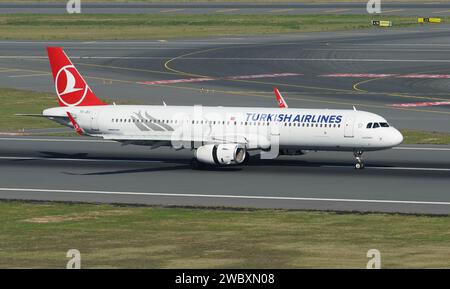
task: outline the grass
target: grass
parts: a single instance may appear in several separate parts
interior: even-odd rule
[[[14,114],[24,113],[27,114],[41,114],[44,109],[51,107],[58,106],[57,100],[54,94],[30,91],[11,89],[0,88],[0,97],[2,101],[2,105],[0,107],[0,132],[16,132],[25,129],[40,129],[61,127],[52,121],[39,117],[33,117],[15,116]]]
[[[427,144],[446,145],[450,144],[450,134],[447,134],[439,132],[434,132],[417,130],[407,129],[400,130],[404,136],[404,144]]]
[[[380,16],[362,15],[285,15],[234,15],[215,14],[195,15],[178,15],[118,14],[113,15],[101,14],[56,15],[34,14],[21,14],[19,15],[0,15],[0,39],[30,40],[137,40],[200,37],[213,36],[217,37],[243,35],[268,34],[321,31],[336,31],[358,29],[371,27],[371,19],[388,19],[393,21],[396,27],[417,25],[417,17],[409,16],[392,16],[380,18]],[[449,19],[444,17],[444,22]]]
[[[20,132],[24,130],[56,128],[63,128],[54,122],[42,117],[21,116],[17,116],[14,114],[41,114],[44,109],[52,107],[57,107],[58,103],[56,95],[52,93],[39,92],[6,88],[0,88],[0,97],[2,104],[0,107],[0,132]],[[134,104],[134,101],[124,100],[114,100],[115,104]],[[64,136],[72,136],[72,133],[45,133],[45,135]],[[105,98],[106,103],[112,103],[113,101]]]
[[[41,114],[44,109],[57,106],[56,96],[52,93],[47,93],[4,88],[0,88],[0,95],[2,102],[0,109],[0,132],[19,132],[23,130],[54,128],[59,128],[63,127],[45,118],[36,117],[16,116],[14,114]],[[450,145],[450,133],[434,132],[406,129],[400,130],[404,136],[404,144],[425,144]],[[64,132],[62,133],[41,133],[35,135],[58,136],[73,136],[74,134],[70,132]],[[113,100],[117,104],[135,104],[135,102],[127,100]],[[106,102],[112,102],[112,100],[106,100]]]
[[[107,205],[46,203],[0,202],[0,218],[2,222],[0,229],[0,268],[24,268],[37,267],[64,268],[68,259],[64,256],[69,249],[78,249],[81,253],[82,268],[281,268],[365,268],[367,261],[366,254],[369,249],[378,249],[381,253],[382,268],[450,268],[450,231],[450,217],[441,217],[371,214],[339,214],[333,213],[263,210],[249,211],[117,206]]]

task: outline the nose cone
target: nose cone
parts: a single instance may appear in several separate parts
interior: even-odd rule
[[[391,141],[392,146],[396,146],[400,145],[403,141],[403,135],[397,129],[393,128],[390,138],[390,143]]]

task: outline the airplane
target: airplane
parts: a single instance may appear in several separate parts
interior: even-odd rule
[[[331,151],[352,152],[356,160],[354,168],[359,170],[365,167],[362,157],[363,152],[390,149],[402,143],[404,136],[387,122],[385,118],[373,113],[355,110],[313,109],[289,108],[278,89],[274,89],[279,108],[245,107],[178,106],[166,105],[110,105],[98,99],[61,47],[48,47],[47,51],[60,107],[47,108],[43,111],[42,116],[74,129],[78,134],[120,142],[124,145],[135,145],[148,146],[152,149],[160,147],[171,147],[177,150],[188,149],[195,151],[191,164],[194,169],[201,169],[207,166],[224,166],[245,164],[250,156],[249,152],[259,153],[262,158],[275,158],[281,155],[302,155],[309,151]]]

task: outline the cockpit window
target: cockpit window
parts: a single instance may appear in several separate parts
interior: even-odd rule
[[[373,128],[372,127],[372,123],[368,123],[367,125],[367,129]]]
[[[378,128],[381,126],[377,123],[374,123],[373,126],[373,128]]]
[[[385,122],[383,122],[379,124],[381,125],[379,126],[384,127],[389,127],[389,124]]]

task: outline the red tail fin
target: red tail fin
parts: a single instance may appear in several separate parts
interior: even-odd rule
[[[288,108],[288,106],[278,89],[275,87],[274,86],[274,91],[276,96],[277,102],[279,106],[279,108]]]
[[[57,95],[60,106],[84,106],[107,105],[96,97],[83,78],[79,73],[61,47],[46,47],[55,85]]]

